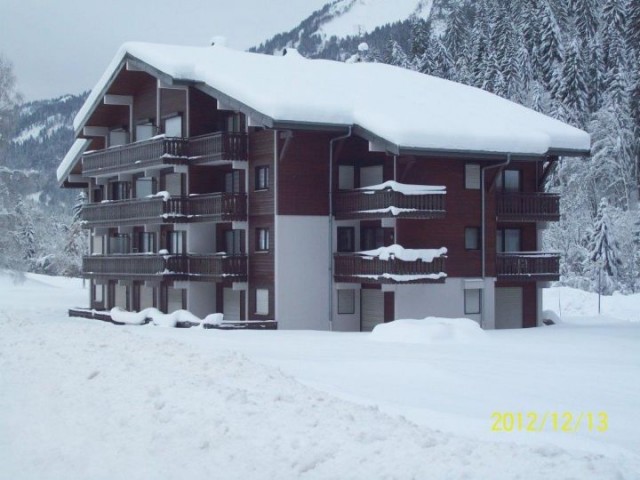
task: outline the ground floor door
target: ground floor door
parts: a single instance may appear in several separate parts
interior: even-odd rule
[[[502,329],[523,328],[523,291],[522,287],[499,287],[495,289],[495,329]]]
[[[241,291],[235,290],[231,288],[223,288],[223,316],[225,321],[235,321],[240,320],[241,312]]]
[[[377,324],[384,323],[385,317],[384,313],[385,313],[384,293],[380,290],[368,289],[361,289],[361,331],[371,332]]]

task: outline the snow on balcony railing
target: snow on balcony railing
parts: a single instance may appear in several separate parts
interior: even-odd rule
[[[390,217],[413,218],[442,218],[445,214],[445,208],[446,188],[442,186],[416,185],[403,184],[393,181],[388,181],[381,184],[364,187],[354,190],[337,192],[333,210],[337,218],[375,218]]]
[[[424,282],[443,281],[447,276],[445,270],[446,248],[434,249],[405,249],[399,245],[393,245],[389,247],[382,247],[374,250],[362,251],[351,254],[338,253],[334,255],[335,263],[335,279],[340,282],[385,283],[412,282]]]

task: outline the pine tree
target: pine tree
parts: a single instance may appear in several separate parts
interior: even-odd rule
[[[623,263],[619,243],[614,234],[611,215],[612,211],[606,198],[603,198],[599,205],[596,219],[594,225],[590,248],[590,253],[589,258],[596,266],[598,275],[600,275],[600,269],[607,277],[607,284],[609,291],[614,288],[619,277]]]
[[[559,28],[553,12],[547,1],[548,0],[542,0],[539,12],[540,24],[540,36],[537,44],[540,61],[540,78],[547,89],[554,89],[554,73],[557,69],[557,65],[562,62],[563,57],[561,47],[561,36]]]
[[[575,126],[585,127],[589,108],[589,102],[586,77],[584,69],[585,63],[581,57],[579,46],[576,39],[568,47],[565,59],[562,68],[562,77],[560,90],[558,95],[558,99],[567,110],[567,120]]]

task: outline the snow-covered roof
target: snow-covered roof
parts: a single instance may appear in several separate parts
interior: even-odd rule
[[[58,182],[63,182],[68,176],[77,160],[84,152],[90,143],[92,141],[85,139],[77,139],[64,157],[57,169],[56,173]]]
[[[537,156],[556,153],[587,153],[590,148],[590,136],[583,131],[482,90],[397,67],[378,63],[348,63],[326,60],[312,60],[296,55],[275,56],[238,51],[221,46],[194,47],[143,43],[136,42],[123,45],[77,115],[74,124],[77,131],[84,125],[125,60],[136,60],[176,82],[193,82],[214,92],[247,110],[269,126],[299,124],[357,128],[392,151],[414,150],[526,155]]]

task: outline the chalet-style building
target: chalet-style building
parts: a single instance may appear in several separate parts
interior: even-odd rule
[[[186,309],[199,317],[222,311],[226,320],[276,320],[282,329],[370,330],[375,324],[395,319],[434,316],[473,318],[485,328],[535,327],[541,319],[541,289],[559,277],[559,255],[541,251],[541,233],[547,224],[559,220],[559,196],[542,192],[545,179],[559,156],[588,156],[591,138],[584,132],[478,89],[383,64],[307,60],[291,49],[281,57],[242,52],[220,46],[194,47],[132,43],[123,45],[75,119],[76,141],[57,171],[62,186],[87,189],[89,201],[81,215],[91,235],[90,252],[83,260],[84,275],[91,280],[90,308],[104,311],[116,306],[132,311],[154,306],[165,312]]]

